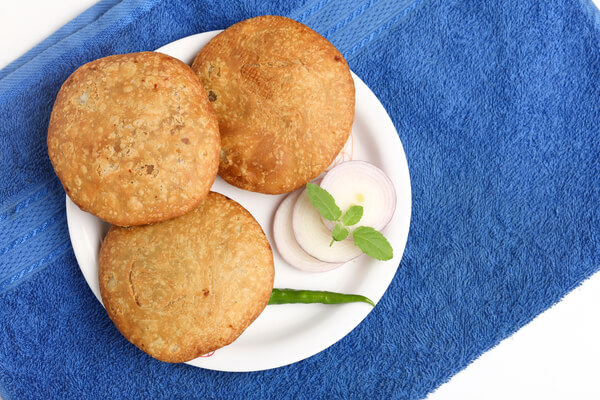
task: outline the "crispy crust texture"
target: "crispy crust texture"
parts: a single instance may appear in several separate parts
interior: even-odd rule
[[[202,82],[218,117],[222,141],[219,174],[228,182],[243,189],[270,194],[280,194],[299,188],[324,171],[331,163],[347,141],[354,120],[355,90],[353,80],[347,63],[340,52],[323,37],[305,25],[284,17],[276,16],[262,16],[238,22],[213,38],[198,54],[192,66]]]
[[[220,142],[217,120],[204,89],[192,70],[179,60],[161,53],[144,52],[111,56],[93,61],[78,68],[65,82],[59,92],[50,119],[47,142],[50,160],[69,197],[81,208],[112,224],[127,226],[158,222],[182,215],[191,210],[206,196],[215,179],[218,169]]]
[[[99,276],[101,296],[109,316],[124,337],[149,355],[165,362],[184,362],[231,343],[254,321],[267,305],[273,288],[274,271],[272,251],[263,231],[251,214],[236,202],[212,191],[195,210],[181,217],[153,225],[126,228],[112,227],[105,239],[100,251]]]

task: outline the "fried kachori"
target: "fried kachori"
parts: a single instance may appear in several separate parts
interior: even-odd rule
[[[147,224],[165,220],[182,215],[191,210],[206,196],[216,177],[220,147],[218,123],[203,87],[191,68],[175,58],[156,52],[142,52],[105,57],[88,63],[77,69],[65,82],[59,92],[50,119],[47,142],[51,162],[69,197],[81,208],[113,224],[124,226]]]
[[[302,186],[323,172],[331,163],[347,141],[354,119],[355,92],[353,80],[347,62],[339,51],[326,39],[305,25],[282,16],[262,16],[242,21],[228,28],[211,40],[198,54],[192,66],[202,82],[218,118],[222,144],[219,173],[226,181],[240,188],[262,193],[277,194],[289,192]]]
[[[112,227],[105,239],[100,252],[99,279],[101,296],[109,316],[123,335],[132,343],[151,356],[166,362],[182,362],[187,361],[231,343],[256,319],[268,303],[273,286],[274,272],[272,251],[265,235],[257,221],[238,203],[220,194],[212,192],[193,211],[183,216],[157,224],[138,227]]]

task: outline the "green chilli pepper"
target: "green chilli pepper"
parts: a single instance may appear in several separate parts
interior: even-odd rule
[[[342,303],[363,302],[370,304],[372,306],[376,305],[368,298],[361,295],[351,294],[347,294],[325,291],[298,290],[294,289],[273,289],[268,305],[272,305],[276,304],[309,303],[338,304]]]

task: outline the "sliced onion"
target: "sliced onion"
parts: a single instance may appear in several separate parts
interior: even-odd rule
[[[289,194],[280,204],[275,214],[273,224],[273,230],[274,238],[277,249],[284,260],[294,267],[301,270],[311,272],[323,272],[332,270],[344,264],[338,263],[327,263],[319,260],[307,254],[297,243],[294,234],[292,226],[292,215],[295,203],[302,190],[298,190]]]
[[[332,239],[331,232],[323,223],[320,215],[318,211],[312,204],[305,188],[298,196],[292,214],[292,222],[294,235],[298,244],[306,253],[319,260],[330,263],[344,263],[357,257],[361,254],[361,250],[351,241],[334,242],[330,247],[330,243]]]
[[[394,213],[396,205],[396,195],[393,183],[383,171],[372,164],[365,161],[354,160],[341,163],[329,171],[321,181],[320,186],[331,194],[344,214],[352,205],[363,205],[363,216],[357,225],[348,228],[351,233],[357,226],[368,226],[381,231],[390,221]],[[335,223],[322,219],[329,230],[333,229]]]

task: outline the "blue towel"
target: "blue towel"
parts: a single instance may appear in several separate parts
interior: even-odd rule
[[[556,302],[599,268],[600,254],[600,17],[590,0],[483,0],[378,0],[297,0],[274,3],[261,1],[103,0],[0,73],[0,394],[4,399],[233,398],[377,398],[420,399],[465,366]],[[119,334],[81,276],[68,240],[64,209],[64,192],[55,177],[46,154],[46,130],[52,103],[62,82],[80,64],[110,54],[153,49],[187,35],[226,27],[237,21],[261,14],[287,15],[311,26],[338,46],[354,70],[380,98],[394,122],[407,154],[413,190],[413,211],[410,234],[401,265],[387,293],[366,320],[340,342],[307,360],[279,369],[250,373],[224,373],[159,362],[139,351]]]

